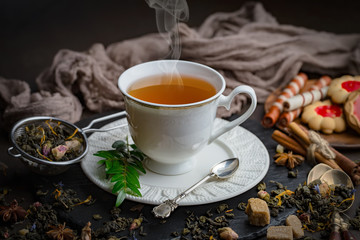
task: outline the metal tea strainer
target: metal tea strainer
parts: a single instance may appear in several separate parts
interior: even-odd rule
[[[16,123],[13,127],[10,134],[10,138],[13,146],[8,148],[8,154],[16,158],[21,158],[22,162],[30,169],[34,172],[44,175],[56,175],[61,173],[67,170],[72,164],[80,162],[87,153],[89,148],[86,133],[97,132],[104,132],[123,127],[128,125],[124,124],[109,128],[103,129],[91,128],[93,124],[104,121],[119,117],[122,117],[126,115],[126,111],[122,111],[117,113],[106,116],[92,120],[89,125],[83,128],[82,129],[73,124],[61,119],[45,116],[38,116],[26,118]],[[47,120],[59,122],[63,128],[67,128],[70,132],[74,132],[77,128],[78,132],[78,136],[82,139],[82,153],[77,157],[73,159],[66,161],[51,161],[32,156],[21,149],[21,147],[17,144],[16,140],[20,135],[24,133],[25,127],[34,124],[36,125],[44,123]]]

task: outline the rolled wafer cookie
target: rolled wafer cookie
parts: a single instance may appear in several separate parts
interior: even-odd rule
[[[262,121],[262,125],[265,127],[272,127],[276,123],[279,118],[280,115],[283,110],[283,102],[287,99],[295,95],[300,92],[300,91],[305,85],[308,79],[307,75],[304,73],[299,73],[296,77],[291,80],[289,84],[285,87],[279,96],[276,100],[272,105],[269,110],[264,116]]]

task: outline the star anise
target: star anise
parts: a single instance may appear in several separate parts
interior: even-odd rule
[[[10,221],[15,222],[24,220],[27,213],[26,210],[19,206],[17,200],[13,200],[13,202],[8,206],[0,206],[0,216],[2,220],[2,221],[6,222]]]
[[[300,155],[293,154],[292,151],[287,152],[289,153],[283,152],[285,153],[278,153],[274,155],[275,161],[276,164],[279,165],[287,166],[288,169],[292,169],[296,166],[301,164],[304,160],[304,157]]]
[[[63,224],[59,224],[56,226],[49,226],[53,229],[47,232],[47,235],[51,238],[57,240],[73,240],[75,237],[74,231],[69,228],[65,228],[65,223]]]

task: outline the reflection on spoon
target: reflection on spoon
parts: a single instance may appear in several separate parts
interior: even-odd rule
[[[198,182],[174,198],[166,200],[161,204],[153,208],[153,212],[155,217],[162,218],[166,218],[170,216],[171,212],[173,212],[178,206],[177,202],[178,202],[190,193],[190,192],[210,178],[215,177],[221,179],[225,179],[231,177],[235,173],[239,166],[239,162],[238,158],[231,158],[216,164],[211,170],[211,172]]]

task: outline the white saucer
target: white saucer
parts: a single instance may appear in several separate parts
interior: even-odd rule
[[[191,186],[203,177],[208,174],[213,165],[228,158],[234,157],[238,157],[240,161],[240,165],[234,176],[226,180],[210,180],[200,186],[179,202],[179,205],[197,205],[215,202],[231,198],[245,192],[259,183],[267,173],[270,161],[268,151],[261,141],[253,134],[247,130],[239,126],[223,135],[218,139],[201,151],[197,156],[198,161],[195,169],[185,174],[173,176],[160,175],[147,169],[147,173],[140,176],[142,198],[127,195],[127,199],[142,203],[153,204],[159,204],[169,198],[173,198]],[[101,158],[92,155],[97,151],[110,149],[113,142],[117,140],[124,140],[127,135],[131,141],[128,126],[108,132],[100,132],[94,133],[88,138],[89,146],[89,151],[81,163],[81,167],[88,178],[98,186],[106,191],[111,192],[112,184],[105,177],[104,168],[97,164]],[[102,128],[106,128],[121,124],[126,123],[126,119],[122,119],[111,123]],[[227,122],[221,119],[215,119],[215,125],[221,125]]]

